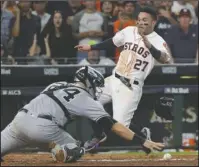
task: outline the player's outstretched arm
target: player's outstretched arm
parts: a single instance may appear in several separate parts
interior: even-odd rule
[[[151,141],[145,139],[147,138],[144,138],[131,131],[131,130],[120,123],[119,124],[118,122],[113,125],[111,130],[121,137],[126,138],[124,139],[129,140],[133,142],[135,141],[133,140],[135,140],[139,141],[141,145],[143,145],[148,148],[151,149],[155,149],[160,151],[161,150],[164,148],[164,144],[162,143],[158,143]]]
[[[78,51],[83,51],[98,50],[105,50],[109,48],[116,48],[115,43],[114,45],[113,41],[112,38],[108,39],[100,43],[93,45],[78,45],[74,47],[78,49]]]
[[[150,149],[162,150],[164,148],[164,144],[162,143],[158,143],[151,141],[147,140],[147,139],[142,137],[131,131],[131,130],[120,123],[116,121],[111,117],[102,117],[104,118],[100,118],[97,122],[103,129],[106,132],[110,131],[110,130],[117,134],[119,136],[127,140],[132,141],[133,144],[136,140],[137,141],[142,145]]]

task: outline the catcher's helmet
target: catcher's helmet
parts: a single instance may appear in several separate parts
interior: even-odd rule
[[[86,87],[91,95],[94,96],[95,101],[97,98],[97,94],[95,94],[100,92],[97,92],[97,88],[104,87],[104,78],[102,74],[98,71],[91,67],[87,66],[80,68],[75,74],[75,81],[78,81],[83,83]]]

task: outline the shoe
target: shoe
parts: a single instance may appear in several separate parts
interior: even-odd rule
[[[76,147],[72,149],[67,148],[67,146],[66,145],[62,147],[60,145],[53,142],[50,145],[52,156],[54,160],[54,161],[63,162],[74,162],[81,158],[85,153],[85,148],[80,147]]]
[[[145,127],[140,131],[144,134],[144,135],[146,138],[146,139],[151,141],[151,133],[149,128]],[[152,152],[151,149],[148,148],[144,146],[142,146],[143,148],[143,150],[147,155],[151,153]]]
[[[1,162],[3,162],[4,161],[1,157]]]
[[[51,154],[54,161],[57,161],[64,162],[65,158],[65,155],[63,150],[61,146],[60,145],[53,142],[51,142],[49,146],[49,147],[51,150]]]
[[[98,147],[100,143],[104,142],[107,138],[107,135],[103,132],[101,136],[102,137],[94,137],[90,140],[89,140],[84,143],[84,147],[86,151],[90,151],[91,150]]]

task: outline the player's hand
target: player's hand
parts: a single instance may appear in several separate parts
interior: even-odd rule
[[[78,45],[74,47],[78,49],[78,51],[90,51],[91,50],[91,46],[89,45]]]
[[[162,151],[164,149],[165,145],[162,143],[157,143],[152,141],[146,140],[144,144],[143,145],[148,148],[152,150],[157,150]]]
[[[149,41],[145,35],[141,34],[141,36],[143,39],[143,41],[145,45],[148,49],[150,49],[152,45]]]
[[[49,42],[49,35],[48,33],[44,39],[44,42],[47,43]]]

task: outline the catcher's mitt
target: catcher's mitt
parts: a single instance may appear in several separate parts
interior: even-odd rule
[[[158,99],[155,104],[155,107],[154,107],[156,115],[157,115],[162,118],[165,118],[167,120],[174,120],[173,111],[174,98],[170,97],[162,97],[158,98]]]

